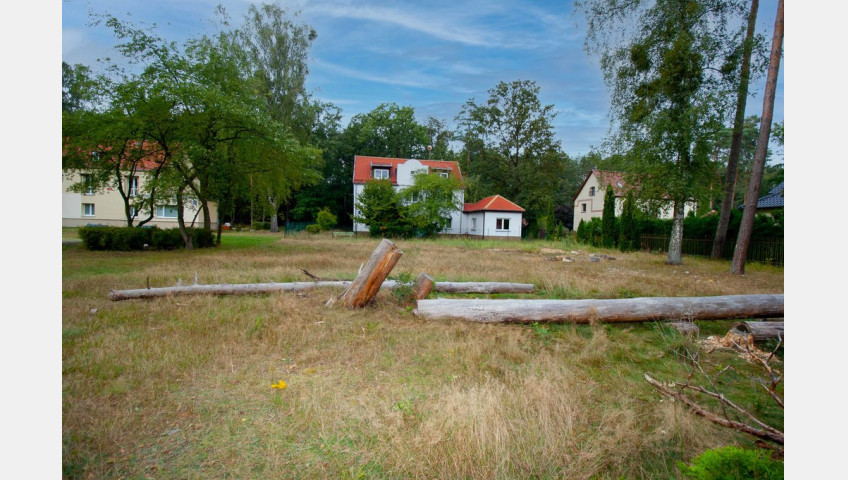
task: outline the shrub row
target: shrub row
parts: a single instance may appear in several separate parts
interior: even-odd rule
[[[688,239],[713,239],[717,228],[719,218],[717,214],[706,215],[699,217],[691,213],[684,220],[684,237]],[[782,211],[772,214],[759,214],[755,216],[751,240],[782,238],[784,233]],[[636,215],[634,219],[634,226],[636,233],[636,238],[643,235],[653,235],[666,236],[670,235],[673,221],[669,219],[659,219]],[[576,231],[576,237],[578,241],[596,246],[601,246],[602,238],[602,219],[594,218],[589,222],[581,221]],[[738,236],[742,215],[742,211],[734,210],[731,214],[726,239],[734,239]],[[620,224],[621,218],[616,216],[616,224],[614,229],[616,239],[621,228]],[[638,249],[638,240],[636,244]]]
[[[121,251],[140,250],[147,248],[162,250],[171,250],[185,247],[179,228],[161,229],[154,226],[141,228],[133,227],[87,226],[80,228],[78,233],[85,247],[89,250],[104,250]],[[191,235],[194,248],[208,248],[214,245],[212,230],[192,228],[187,230]]]

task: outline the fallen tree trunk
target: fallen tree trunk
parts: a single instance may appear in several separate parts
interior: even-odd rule
[[[256,294],[291,291],[303,291],[323,287],[346,288],[352,282],[346,281],[322,281],[316,282],[270,283],[238,284],[214,284],[166,287],[126,290],[114,290],[109,293],[109,299],[115,301],[134,299],[162,297],[177,295],[210,294],[219,295]]]
[[[736,324],[732,327],[731,332],[737,332],[742,335],[745,335],[755,342],[770,340],[784,339],[784,322],[775,322],[741,322]]]
[[[209,294],[216,295],[259,294],[292,291],[297,292],[321,288],[347,288],[352,282],[347,280],[333,281],[301,282],[283,283],[222,284],[196,285],[122,290],[114,290],[109,293],[109,299],[115,301],[135,299],[163,297],[175,295]],[[437,292],[460,293],[533,293],[533,284],[513,284],[497,282],[436,282],[433,289]],[[393,280],[387,280],[382,283],[381,288],[391,290],[397,288],[397,282]]]
[[[360,308],[370,303],[381,287],[383,283],[403,254],[397,246],[389,240],[383,239],[374,251],[364,268],[339,298],[343,305],[350,308]]]
[[[783,317],[784,307],[784,294],[762,295],[738,295],[703,297],[653,297],[603,300],[517,300],[445,299],[419,300],[416,314],[427,319],[459,319],[487,323],[525,323],[542,322],[589,323],[593,321],[608,322],[637,322],[663,320],[714,320],[723,319]]]

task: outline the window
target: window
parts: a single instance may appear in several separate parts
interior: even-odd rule
[[[390,173],[389,169],[385,169],[379,168],[381,169],[374,169],[373,172],[373,178],[378,179],[389,179],[389,173]]]
[[[87,174],[82,174],[82,180],[84,187],[84,195],[94,195],[94,179],[93,175]]]
[[[593,185],[593,187],[590,187],[589,194],[589,196],[595,196],[595,193],[596,189]]]
[[[450,173],[447,171],[440,171],[439,170],[438,175],[443,178],[448,178],[450,177]]]
[[[500,218],[496,219],[496,230],[509,230],[509,219],[507,218]]]
[[[94,216],[95,214],[95,205],[91,203],[84,203],[82,204],[83,208],[83,216]]]
[[[138,195],[138,176],[131,176],[127,178],[128,188],[128,195],[132,197]]]
[[[477,218],[472,218],[471,221],[471,231],[476,231],[477,225]]]
[[[581,205],[581,212],[584,213],[587,211],[587,205],[588,204],[584,203],[582,204]]]
[[[156,216],[166,218],[177,218],[177,207],[172,205],[168,205],[166,206],[161,206],[157,207],[156,212]]]
[[[137,211],[135,206],[131,206],[130,209],[130,215],[133,219],[134,218],[137,216]]]

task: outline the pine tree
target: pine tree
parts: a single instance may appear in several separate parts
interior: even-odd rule
[[[621,251],[637,250],[638,246],[637,234],[635,220],[635,202],[633,192],[629,192],[626,196],[622,211],[621,220],[621,229],[619,239],[619,247]]]
[[[602,239],[602,246],[606,248],[614,248],[616,239],[615,206],[615,195],[612,186],[608,186],[606,189],[602,217],[602,229],[601,233]]]

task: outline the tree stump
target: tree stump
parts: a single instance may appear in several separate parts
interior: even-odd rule
[[[432,290],[434,281],[432,277],[422,272],[418,277],[415,285],[413,289],[413,295],[416,300],[420,300],[426,298],[431,291]]]
[[[372,254],[368,262],[346,290],[339,298],[344,306],[351,308],[359,308],[363,307],[372,301],[393,268],[403,254],[395,244],[384,238]]]
[[[738,333],[747,337],[754,342],[758,342],[770,340],[784,339],[784,322],[780,321],[768,322],[764,321],[754,322],[750,322],[746,321],[737,323],[732,327],[731,332]]]

